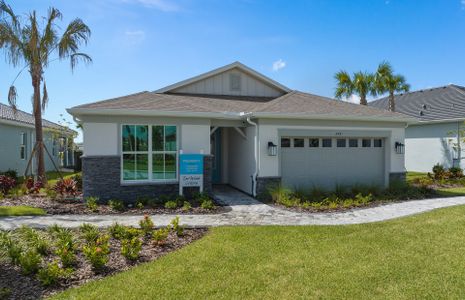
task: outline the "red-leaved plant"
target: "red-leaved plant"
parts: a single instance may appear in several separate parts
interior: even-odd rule
[[[75,180],[71,178],[65,178],[59,180],[54,187],[54,189],[57,193],[63,197],[68,196],[76,196],[78,193],[77,185]]]
[[[28,194],[38,194],[43,186],[43,185],[42,181],[38,180],[35,181],[33,177],[28,177],[25,182],[25,184],[27,191]]]
[[[8,194],[9,191],[16,186],[16,180],[10,177],[4,175],[0,175],[0,192],[5,195]]]

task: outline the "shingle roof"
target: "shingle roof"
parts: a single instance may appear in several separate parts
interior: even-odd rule
[[[406,120],[407,116],[372,107],[368,107],[296,91],[291,92],[277,98],[228,96],[208,95],[180,94],[169,94],[143,91],[143,92],[74,107],[70,109],[70,113],[97,110],[128,110],[145,111],[143,110],[174,112],[205,112],[209,113],[242,112],[250,112],[260,114],[270,113],[278,115],[281,114],[292,114],[310,116],[325,115],[323,116],[368,117],[373,118],[380,117]]]
[[[34,116],[31,114],[17,109],[16,111],[10,106],[0,103],[0,119],[8,120],[9,121],[13,121],[29,125],[34,125]],[[47,120],[43,119],[42,121],[43,127],[60,130],[64,129],[71,130],[58,124],[51,122]]]
[[[421,121],[436,121],[452,119],[465,119],[465,87],[451,84],[450,85],[434,88],[422,90],[401,94],[395,96],[396,111],[402,113],[415,117],[420,118]],[[386,109],[388,109],[388,96],[371,102],[370,101],[369,106]]]

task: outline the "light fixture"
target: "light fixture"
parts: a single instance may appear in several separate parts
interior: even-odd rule
[[[400,142],[396,142],[395,145],[395,149],[397,154],[404,154],[405,152],[405,146],[404,144]]]
[[[269,141],[271,142],[268,142],[268,155],[271,156],[276,156],[277,154],[277,144],[276,146],[273,142]]]

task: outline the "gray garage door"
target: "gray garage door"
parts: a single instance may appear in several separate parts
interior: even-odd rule
[[[384,166],[385,162],[384,149],[384,139],[372,138],[341,138],[281,137],[281,171],[282,181],[285,186],[292,188],[310,188],[314,186],[331,189],[338,185],[371,184],[384,185]]]

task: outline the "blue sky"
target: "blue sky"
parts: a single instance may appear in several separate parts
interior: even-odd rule
[[[233,0],[84,0],[76,1],[17,0],[9,2],[19,15],[35,9],[43,16],[50,5],[61,10],[64,16],[62,28],[74,17],[80,17],[91,27],[92,35],[89,45],[82,49],[95,60],[91,66],[79,66],[72,74],[68,62],[54,63],[45,72],[50,101],[44,117],[53,121],[60,121],[60,113],[70,120],[64,109],[80,104],[146,90],[153,90],[237,60],[292,88],[325,96],[333,96],[335,83],[332,75],[339,70],[355,71],[362,70],[373,71],[381,60],[389,60],[397,72],[404,74],[414,90],[454,83],[465,85],[465,0],[367,0],[363,1],[327,0],[289,1]],[[16,82],[19,96],[18,102],[20,109],[31,111],[30,99],[32,92],[29,74],[25,71]],[[8,87],[18,71],[0,60],[0,101],[5,103]]]

